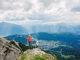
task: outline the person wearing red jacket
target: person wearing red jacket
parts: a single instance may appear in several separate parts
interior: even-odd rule
[[[27,39],[27,45],[29,42],[29,48],[32,48],[32,38],[30,34]]]

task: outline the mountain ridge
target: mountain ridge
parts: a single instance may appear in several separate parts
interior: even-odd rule
[[[2,36],[11,35],[18,34],[22,34],[26,32],[26,29],[20,25],[10,23],[4,22],[0,22],[0,35]]]
[[[26,46],[17,42],[12,40],[8,40],[3,38],[0,38],[0,60],[17,60],[15,59],[22,60],[34,60],[32,59],[37,60],[35,59],[39,60],[43,60],[41,59],[46,60],[57,60],[57,57],[55,56],[50,55],[52,54],[47,54],[47,53],[38,48],[28,49],[28,46]],[[25,53],[27,58],[24,59],[25,55]],[[45,56],[46,53],[47,56]],[[28,55],[27,56],[27,54],[28,54]],[[33,55],[32,56],[32,54],[33,54]],[[44,55],[44,56],[43,57],[43,55]]]

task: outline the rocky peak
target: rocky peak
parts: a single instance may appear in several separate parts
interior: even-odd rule
[[[22,53],[17,59],[18,60],[57,60],[57,58],[56,57],[51,55],[52,54],[47,54],[47,53],[38,48],[33,48],[35,49],[29,49]]]
[[[7,40],[3,38],[0,38],[0,60],[57,60],[56,57],[51,55],[52,54],[47,54],[47,53],[38,48],[28,49],[28,46],[23,45],[19,43],[12,40]]]
[[[16,60],[16,58],[20,53],[21,51],[17,42],[7,40],[3,38],[0,38],[0,60]]]

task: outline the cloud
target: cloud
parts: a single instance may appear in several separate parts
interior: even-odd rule
[[[10,22],[12,21],[14,23],[19,22],[21,23],[18,23],[23,25],[23,21],[25,24],[30,23],[37,24],[35,23],[41,22],[38,24],[47,24],[45,23],[49,24],[52,23],[50,24],[56,23],[54,24],[59,23],[73,23],[78,24],[76,23],[80,24],[80,17],[79,19],[80,15],[80,11],[79,13],[80,9],[80,0],[33,0],[35,1],[31,0],[0,0],[0,21],[4,22],[2,21],[9,21],[7,22],[11,21]],[[27,22],[28,21],[30,22]]]
[[[54,2],[56,1],[54,0],[46,0],[48,1],[44,0],[40,0],[38,1],[42,2],[45,7],[47,7],[53,3]]]
[[[0,6],[0,10],[14,10],[21,9],[19,10],[23,9],[28,10],[32,7],[31,3],[27,0],[22,0],[24,1],[20,0],[0,0],[0,4],[1,2]]]
[[[42,13],[37,13],[29,15],[28,14],[28,19],[33,20],[37,20],[48,21],[55,20],[53,21],[58,20],[56,19],[60,16],[56,16],[51,14],[46,14],[43,12],[44,13],[40,12]]]

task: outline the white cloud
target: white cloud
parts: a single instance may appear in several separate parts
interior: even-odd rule
[[[33,0],[35,1],[31,0],[0,0],[0,21],[6,21],[11,23],[22,24],[23,26],[23,21],[25,25],[27,23],[39,24],[37,23],[42,24],[52,24],[56,23],[54,24],[63,23],[69,23],[69,24],[71,23],[80,24],[80,17],[79,19],[80,15],[80,11],[79,13],[80,9],[79,11],[80,7],[79,8],[80,4],[80,0]]]

